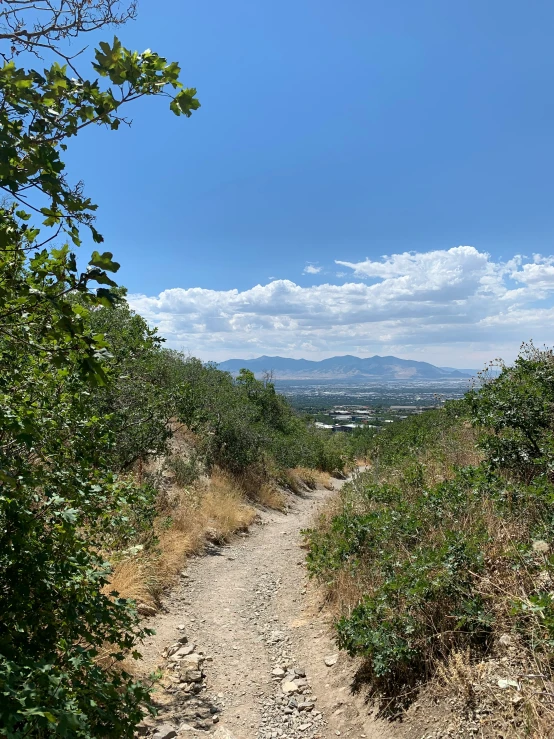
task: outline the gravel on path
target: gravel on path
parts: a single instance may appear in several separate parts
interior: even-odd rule
[[[158,668],[165,674],[154,696],[161,714],[154,720],[147,720],[140,728],[140,734],[163,739],[212,735],[216,739],[327,739],[342,736],[376,739],[390,739],[387,731],[372,720],[364,706],[350,697],[347,680],[348,666],[342,672],[327,618],[314,604],[316,598],[305,573],[301,530],[312,524],[317,510],[332,493],[321,488],[292,498],[289,512],[263,511],[250,533],[237,536],[228,546],[207,545],[205,556],[191,558],[178,586],[167,596],[163,611],[146,623],[157,632],[142,646],[144,675]]]

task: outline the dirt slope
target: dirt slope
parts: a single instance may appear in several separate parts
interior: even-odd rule
[[[250,534],[238,538],[228,546],[211,546],[206,556],[191,559],[180,585],[174,589],[165,604],[166,611],[149,621],[156,633],[143,648],[145,674],[161,666],[165,676],[155,696],[162,713],[141,731],[165,739],[175,736],[195,737],[213,734],[222,739],[325,739],[338,736],[384,739],[394,736],[389,727],[372,719],[361,698],[351,695],[348,686],[356,665],[341,654],[331,667],[324,662],[333,662],[337,653],[326,616],[317,608],[317,598],[306,579],[301,530],[311,524],[316,510],[330,493],[320,489],[292,499],[290,513],[263,512]],[[184,662],[167,661],[162,654],[180,639],[189,655],[183,657],[196,672],[184,672]]]

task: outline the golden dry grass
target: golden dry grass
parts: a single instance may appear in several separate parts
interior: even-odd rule
[[[479,668],[472,665],[470,649],[469,648],[463,651],[455,651],[451,653],[445,662],[439,662],[437,666],[437,679],[444,684],[445,687],[458,693],[468,702],[472,700],[474,696],[474,684],[478,679]]]
[[[108,590],[115,590],[123,597],[137,600],[141,611],[148,615],[158,608],[162,592],[174,581],[190,555],[201,551],[207,540],[223,542],[229,539],[233,533],[246,529],[253,521],[256,515],[255,509],[245,501],[244,492],[232,477],[217,470],[208,481],[195,484],[194,488],[188,489],[175,487],[163,498],[162,509],[154,527],[158,545],[138,554],[116,563]]]
[[[283,511],[285,511],[287,507],[287,499],[283,492],[273,483],[262,483],[255,496],[255,501],[261,505],[267,508]]]
[[[333,490],[331,475],[322,471],[304,467],[298,467],[281,471],[279,475],[281,483],[294,494],[299,495],[305,492],[306,488],[311,490],[315,489],[318,485],[330,490]]]
[[[319,470],[303,467],[297,467],[289,471],[298,478],[310,489],[315,489],[318,485],[330,490],[333,488],[331,480],[331,475],[325,472]]]
[[[273,476],[264,466],[258,465],[253,465],[248,468],[239,476],[235,477],[236,482],[240,487],[245,497],[252,502],[267,508],[284,511],[287,506],[287,501],[283,492],[277,485]]]

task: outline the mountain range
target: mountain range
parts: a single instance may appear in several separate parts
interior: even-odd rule
[[[253,359],[232,359],[219,363],[218,368],[236,375],[243,368],[251,370],[257,377],[261,377],[267,372],[271,372],[275,380],[320,380],[325,381],[334,380],[353,381],[376,380],[411,380],[468,379],[476,373],[472,370],[459,370],[452,368],[438,367],[426,362],[401,359],[393,356],[360,358],[352,355],[330,357],[320,361],[315,361],[274,356],[263,356]]]

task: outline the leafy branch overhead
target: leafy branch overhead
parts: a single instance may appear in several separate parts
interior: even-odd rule
[[[91,124],[103,125],[115,130],[123,123],[122,110],[126,104],[145,96],[161,95],[170,98],[170,109],[177,115],[189,116],[200,107],[195,88],[184,88],[179,79],[180,67],[149,50],[142,53],[129,51],[115,38],[112,45],[102,42],[96,52],[93,67],[98,76],[93,81],[69,75],[67,66],[56,62],[42,71],[20,69],[13,61],[5,62],[0,71],[0,145],[2,152],[0,163],[0,188],[23,205],[23,218],[29,210],[43,216],[42,225],[54,229],[56,234],[65,230],[75,245],[80,245],[78,226],[83,224],[89,227],[96,242],[101,242],[102,238],[93,225],[96,206],[84,194],[81,184],[70,186],[64,176],[65,165],[60,157],[67,146],[66,141]],[[38,205],[33,199],[34,195],[46,196],[47,205]],[[112,85],[103,90],[100,84],[100,78],[107,78]]]
[[[83,333],[81,317],[75,313],[75,306],[65,302],[65,296],[73,291],[85,293],[88,304],[110,305],[115,301],[112,289],[117,285],[109,275],[119,268],[109,252],[94,252],[86,272],[78,273],[76,255],[67,247],[48,250],[48,246],[64,236],[76,247],[81,245],[81,228],[88,228],[95,243],[104,242],[95,224],[97,207],[85,193],[82,182],[70,183],[66,175],[63,156],[71,139],[93,124],[116,130],[123,122],[127,104],[146,96],[166,97],[174,114],[189,117],[200,105],[194,88],[185,88],[179,79],[180,66],[149,50],[140,53],[125,48],[116,37],[112,43],[100,42],[89,74],[77,69],[75,56],[67,57],[64,39],[107,25],[118,25],[135,14],[134,3],[125,10],[110,0],[85,0],[30,2],[3,2],[0,14],[0,48],[4,61],[0,71],[0,189],[6,195],[0,209],[0,260],[9,277],[3,284],[0,308],[0,330],[15,340],[15,319],[24,315],[30,320],[39,315],[38,306],[63,312],[64,321],[44,322],[44,315],[33,326],[48,326],[47,331],[40,329],[34,344],[63,364],[73,349],[81,352],[82,371],[103,383],[101,360],[103,349],[96,339]],[[27,69],[17,65],[19,52],[33,50],[37,56],[41,49],[47,49],[59,58],[43,69]],[[39,20],[25,27],[24,21],[34,18],[40,9]],[[35,252],[36,256],[27,263],[28,252]],[[91,292],[90,287],[95,284],[102,286]],[[30,345],[26,336],[18,339]]]

